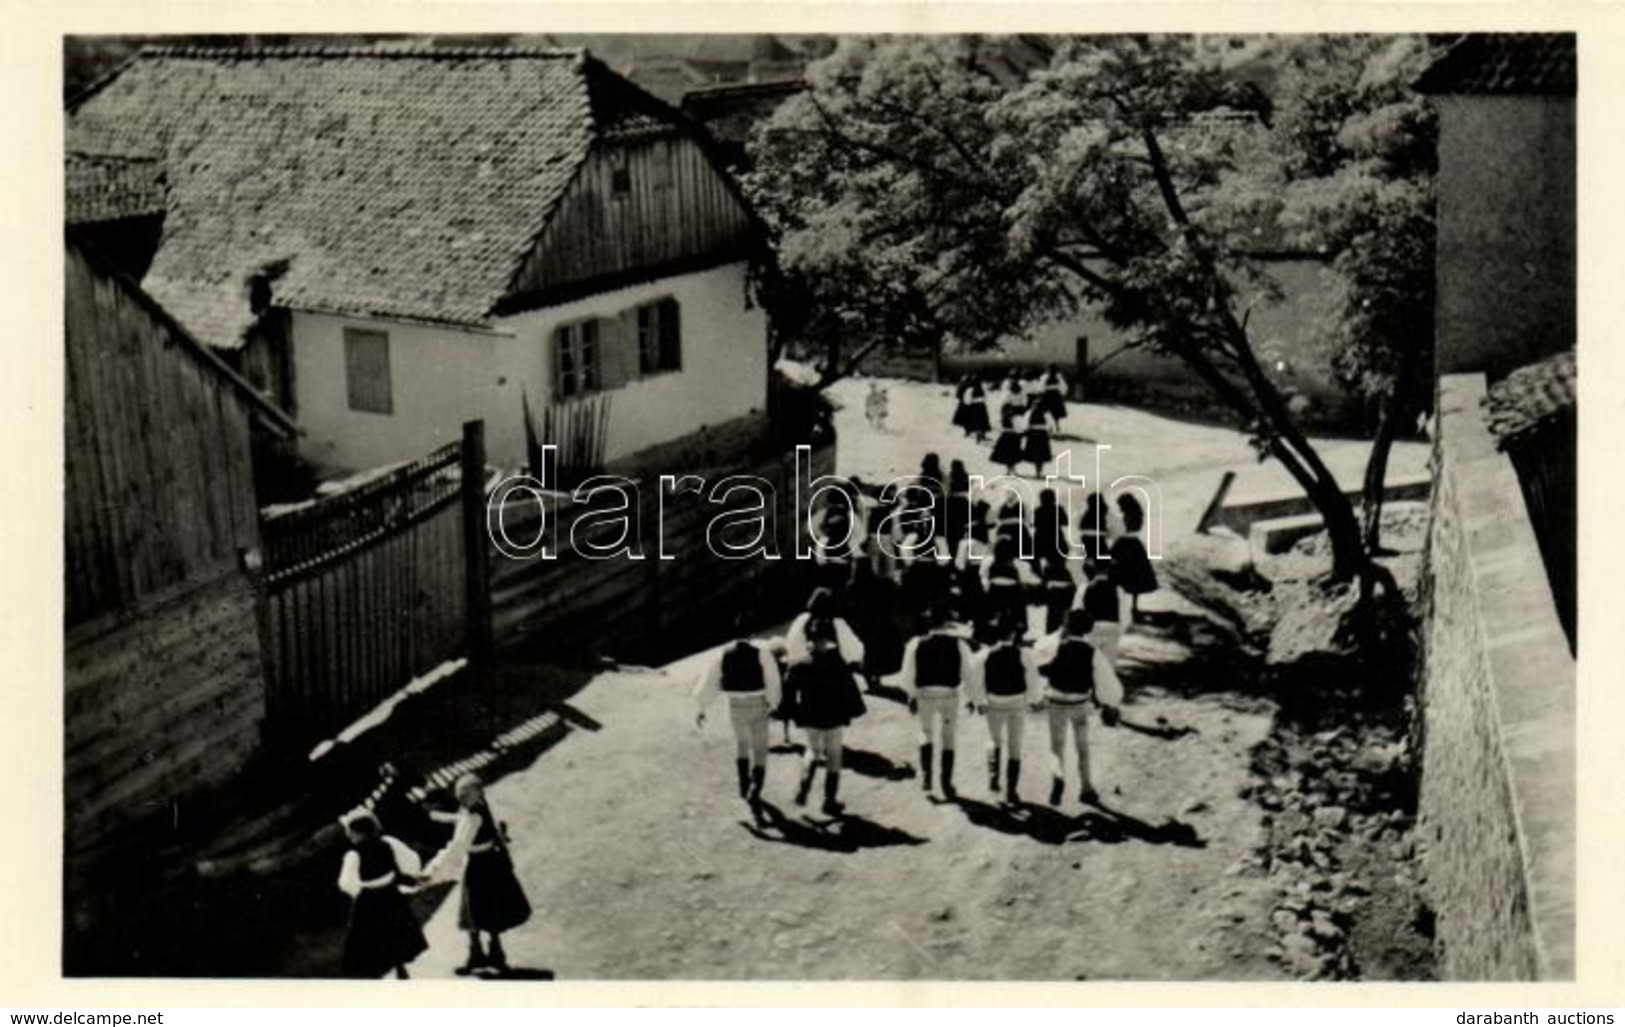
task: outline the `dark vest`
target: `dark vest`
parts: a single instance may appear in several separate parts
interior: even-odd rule
[[[472,840],[471,844],[475,846],[494,845],[499,848],[503,840],[499,831],[494,817],[487,803],[482,802],[471,810],[479,816],[479,825]]]
[[[1120,601],[1116,585],[1104,577],[1096,577],[1086,585],[1083,598],[1083,609],[1097,622],[1117,623],[1120,619]]]
[[[394,850],[381,837],[366,840],[354,847],[359,857],[359,872],[362,881],[372,881],[398,871]]]
[[[1027,689],[1026,672],[1020,648],[1006,643],[995,646],[989,651],[984,669],[986,690],[989,696],[1007,697],[1024,695]]]
[[[921,641],[916,651],[916,687],[957,687],[960,681],[961,671],[960,643],[957,639],[946,635],[931,635]]]
[[[749,693],[762,691],[765,686],[759,651],[750,643],[741,641],[732,646],[723,654],[721,668],[721,690],[725,692]]]
[[[1053,660],[1043,668],[1042,673],[1056,691],[1069,695],[1086,696],[1093,692],[1093,647],[1080,639],[1068,638],[1062,641]]]

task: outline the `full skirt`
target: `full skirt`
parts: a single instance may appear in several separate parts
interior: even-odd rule
[[[406,965],[428,948],[420,925],[400,891],[394,887],[363,890],[352,902],[345,936],[342,960],[344,976],[363,979],[381,977],[397,967]]]
[[[531,916],[531,906],[514,873],[510,856],[505,849],[499,848],[483,852],[470,852],[464,874],[458,927],[465,931],[505,932],[524,924]]]

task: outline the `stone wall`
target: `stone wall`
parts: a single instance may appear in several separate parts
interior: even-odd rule
[[[1435,483],[1428,558],[1427,662],[1423,687],[1424,747],[1420,832],[1429,900],[1435,912],[1441,976],[1452,979],[1571,979],[1574,974],[1575,849],[1575,668],[1554,606],[1537,543],[1510,460],[1496,449],[1482,414],[1483,375],[1447,375],[1441,379],[1434,457]]]

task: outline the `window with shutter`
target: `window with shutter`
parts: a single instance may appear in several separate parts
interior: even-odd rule
[[[603,389],[602,351],[600,344],[599,324],[595,319],[560,326],[554,332],[554,352],[556,395],[560,400]]]
[[[389,339],[387,333],[375,330],[346,328],[343,332],[348,406],[351,410],[388,415],[393,412],[389,354]]]
[[[681,370],[681,351],[680,326],[677,302],[670,297],[638,307],[636,313],[640,372],[645,375]]]

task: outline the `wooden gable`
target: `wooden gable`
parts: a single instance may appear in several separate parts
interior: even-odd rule
[[[517,273],[510,294],[498,310],[508,312],[559,302],[589,293],[740,259],[749,251],[755,229],[747,205],[704,146],[691,135],[673,125],[670,130],[599,141],[583,163],[552,218]]]

